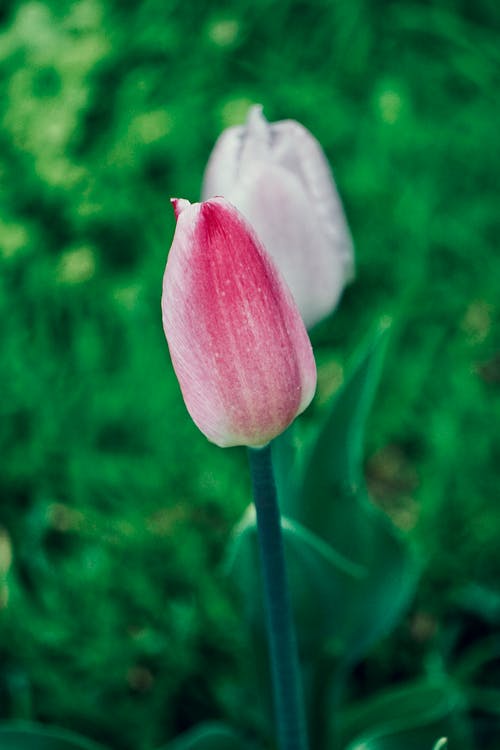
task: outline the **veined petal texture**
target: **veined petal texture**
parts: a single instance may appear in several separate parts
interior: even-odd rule
[[[239,212],[225,200],[217,198],[204,203],[190,204],[186,201],[174,202],[178,221],[164,276],[162,303],[164,327],[173,363],[188,411],[200,430],[213,442],[221,446],[240,445],[261,446],[283,431],[313,398],[316,382],[316,370],[310,342],[298,309],[283,279],[250,226]]]

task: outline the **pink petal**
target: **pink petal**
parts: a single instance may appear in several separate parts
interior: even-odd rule
[[[164,277],[162,304],[164,326],[173,363],[189,413],[202,432],[217,445],[262,445],[283,431],[311,401],[316,383],[316,370],[310,342],[298,310],[289,291],[256,236],[241,215],[222,198],[184,207],[180,214]]]

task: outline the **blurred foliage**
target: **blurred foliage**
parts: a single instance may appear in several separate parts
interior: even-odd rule
[[[176,0],[4,0],[0,7],[0,601],[0,712],[3,718],[54,722],[121,750],[149,750],[204,719],[223,718],[252,727],[258,722],[243,676],[250,659],[238,612],[220,568],[229,531],[246,506],[250,492],[243,453],[211,447],[188,420],[170,365],[158,310],[161,277],[173,227],[169,195],[197,199],[205,161],[221,128],[243,120],[250,103],[262,102],[268,120],[292,117],[304,123],[320,140],[333,166],[357,247],[358,276],[335,315],[314,332],[320,379],[316,412],[342,382],[349,356],[379,314],[390,314],[395,322],[381,387],[368,425],[365,473],[371,496],[420,550],[425,572],[414,606],[391,640],[382,641],[355,669],[347,691],[353,702],[406,679],[472,668],[476,687],[470,698],[486,749],[494,723],[484,706],[495,703],[500,660],[491,640],[500,629],[499,485],[500,473],[499,198],[497,166],[500,74],[499,13],[497,0],[378,0],[297,1],[241,0],[237,3],[181,3]]]

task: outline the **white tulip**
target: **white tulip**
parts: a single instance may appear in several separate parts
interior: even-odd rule
[[[243,213],[278,266],[290,288],[307,327],[311,327],[331,313],[337,305],[344,287],[354,276],[354,258],[352,241],[341,202],[327,160],[318,142],[307,129],[292,119],[268,124],[259,105],[250,110],[246,125],[227,128],[219,138],[207,164],[202,193],[204,200],[222,195]]]

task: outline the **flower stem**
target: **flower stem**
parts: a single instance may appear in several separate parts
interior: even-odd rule
[[[261,564],[263,579],[269,650],[272,670],[275,710],[280,750],[307,750],[308,746],[297,646],[292,616],[289,590],[286,575],[280,513],[272,468],[271,447],[267,446],[261,449],[249,449],[249,459],[256,512]]]

